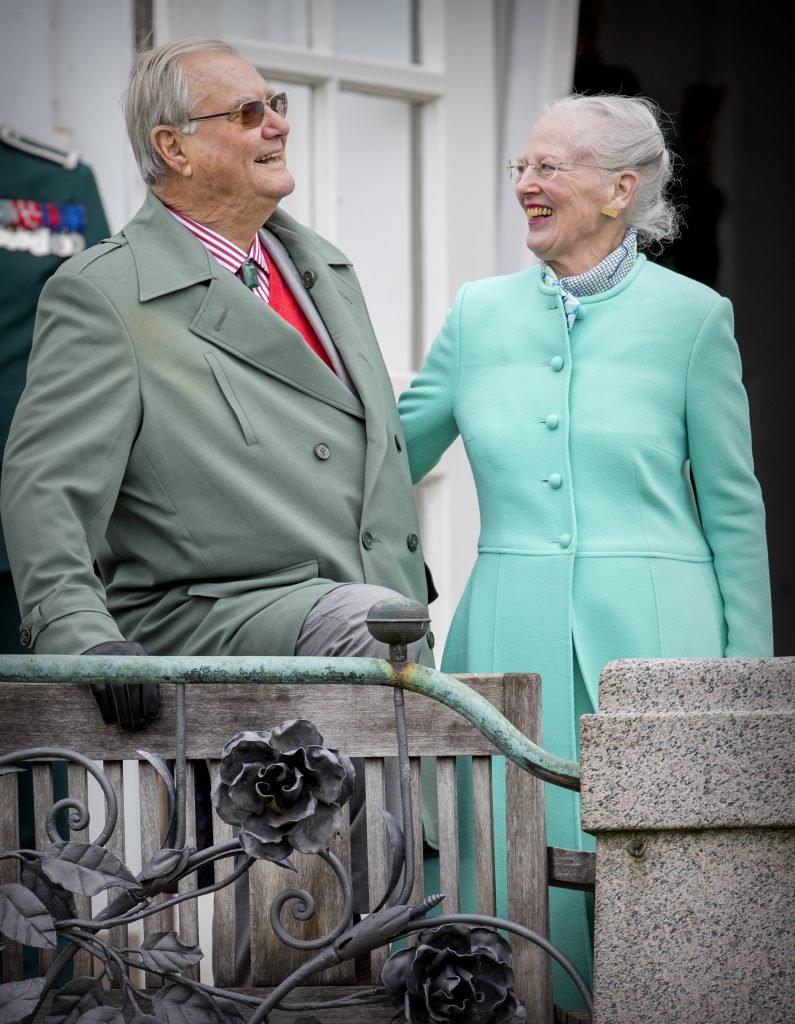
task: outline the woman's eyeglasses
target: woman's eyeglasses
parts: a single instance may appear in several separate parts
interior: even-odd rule
[[[560,171],[564,172],[571,167],[588,167],[605,171],[614,170],[596,165],[574,162],[563,163],[549,160],[536,164],[531,164],[520,159],[507,162],[507,171],[511,180],[518,183],[529,170],[532,175],[540,180],[546,181],[553,180]]]
[[[261,127],[264,119],[266,107],[281,117],[285,117],[288,109],[288,101],[286,93],[282,92],[274,95],[266,100],[254,100],[243,102],[239,107],[232,110],[214,114],[197,116],[188,118],[189,122],[199,121],[220,118],[226,118],[231,121],[239,121],[240,125],[245,128]]]

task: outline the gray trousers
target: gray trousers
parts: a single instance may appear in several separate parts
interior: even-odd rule
[[[388,658],[389,646],[373,638],[370,634],[366,624],[366,618],[371,606],[382,599],[402,596],[396,592],[380,586],[356,583],[342,585],[324,595],[310,610],[305,620],[296,643],[295,652],[296,656],[365,657]],[[408,657],[410,661],[419,661],[422,642],[416,642],[408,647]]]

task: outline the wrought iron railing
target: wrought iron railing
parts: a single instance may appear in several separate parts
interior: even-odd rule
[[[416,942],[394,952],[384,966],[381,986],[342,999],[293,1003],[288,1009],[322,1013],[324,1007],[392,1001],[414,1023],[443,1019],[518,1024],[527,1019],[514,989],[508,933],[539,946],[571,976],[591,1014],[591,994],[573,964],[544,936],[519,923],[499,917],[464,913],[428,916],[445,898],[440,894],[409,904],[416,869],[404,690],[437,700],[463,716],[523,771],[569,789],[579,789],[579,765],[549,753],[516,729],[491,703],[459,680],[406,660],[406,646],[427,631],[427,611],[411,602],[378,603],[367,618],[372,634],[390,644],[390,659],[242,658],[0,656],[0,679],[10,682],[173,684],[177,695],[174,769],[156,754],[145,755],[163,780],[168,799],[168,831],[160,849],[136,875],[106,847],[119,819],[115,788],[93,760],[76,751],[56,746],[22,749],[0,757],[0,774],[16,771],[22,763],[58,759],[81,765],[95,778],[105,798],[105,824],[92,844],[61,839],[55,822],[60,812],[70,811],[70,829],[85,829],[89,815],[87,805],[73,796],[55,803],[46,818],[47,850],[0,850],[0,859],[15,858],[22,863],[21,882],[0,886],[0,932],[19,943],[58,951],[44,977],[0,985],[0,1016],[4,1024],[28,1024],[56,989],[58,976],[80,948],[102,962],[101,976],[70,981],[68,997],[50,1008],[47,1023],[123,1024],[120,1011],[103,1005],[102,974],[120,976],[124,1001],[140,1024],[229,1021],[262,1024],[296,987],[321,971],[419,932]],[[309,721],[286,722],[266,732],[237,734],[224,748],[219,777],[213,785],[213,803],[220,818],[241,828],[235,839],[197,851],[186,845],[186,685],[197,682],[389,686],[393,691],[403,826],[391,823],[393,875],[376,909],[354,924],[352,876],[328,848],[343,822],[341,809],[353,790],[353,766],[345,753],[323,747],[318,729]],[[264,997],[216,988],[184,975],[203,957],[200,948],[184,944],[174,931],[148,936],[137,950],[116,948],[98,933],[133,922],[229,885],[246,873],[257,858],[283,862],[293,850],[316,854],[331,867],[340,885],[342,908],[337,922],[318,939],[298,939],[285,931],[278,916],[286,901],[297,901],[311,914],[313,897],[301,889],[285,889],[272,904],[271,925],[281,942],[312,955]],[[221,859],[234,861],[234,869],[221,881],[167,898],[180,880]],[[123,892],[90,919],[74,916],[72,894],[93,895],[115,886]],[[163,976],[163,987],[145,994],[129,980],[131,967]]]

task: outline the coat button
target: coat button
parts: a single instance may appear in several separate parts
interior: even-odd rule
[[[402,452],[402,445],[399,437],[397,433],[396,435],[395,433],[394,438],[396,446],[398,452]]]
[[[304,285],[307,289],[311,289],[315,282],[316,278],[315,273],[310,270],[306,270],[302,275],[302,281]]]
[[[568,548],[572,540],[572,536],[568,533],[562,533],[558,540],[560,547],[564,549]]]
[[[363,547],[367,550],[371,550],[374,543],[374,539],[372,534],[368,531],[364,531],[362,534],[361,539]]]
[[[557,414],[551,414],[546,417],[545,422],[548,429],[551,430],[555,430],[559,425],[559,418]]]
[[[27,627],[23,627],[20,629],[19,636],[20,644],[25,647],[31,646],[32,637],[31,630]]]
[[[418,549],[419,543],[419,539],[417,535],[412,533],[407,536],[407,546],[410,552],[414,552]]]
[[[426,634],[426,640],[429,648],[432,649],[435,647],[435,638],[433,633],[429,630]]]
[[[314,446],[314,452],[318,459],[325,461],[330,457],[331,451],[328,445],[322,442],[320,442]]]
[[[552,473],[548,478],[548,482],[550,487],[554,489],[560,488],[562,484],[562,478],[560,474],[556,473]]]
[[[550,360],[550,366],[553,371],[558,372],[563,369],[564,363],[563,356],[557,355]]]

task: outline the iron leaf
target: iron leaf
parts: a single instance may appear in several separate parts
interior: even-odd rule
[[[405,861],[406,845],[403,831],[393,814],[385,809],[379,809],[385,823],[389,838],[391,855],[390,860],[390,878],[384,896],[373,912],[377,911],[383,908],[394,891],[400,879]]]
[[[176,821],[176,790],[173,775],[164,759],[156,754],[140,749],[136,751],[155,768],[165,787],[167,798],[167,819],[168,823],[167,844],[173,844]]]
[[[200,947],[183,944],[176,932],[159,932],[151,935],[144,939],[140,946],[139,950],[144,968],[148,970],[154,970],[176,972],[182,972],[198,963],[204,957]]]
[[[173,982],[158,990],[152,1001],[152,1008],[161,1024],[224,1024],[224,1017],[212,999],[201,992],[179,982]]]
[[[113,885],[128,889],[137,889],[141,886],[126,866],[111,852],[100,846],[75,842],[66,842],[51,845],[44,853],[42,859],[42,869],[47,876],[68,891],[86,896],[93,896]]]
[[[77,1024],[124,1024],[124,1017],[120,1010],[109,1006],[97,1006],[80,1016],[78,1020]]]
[[[36,1010],[45,982],[45,978],[38,978],[24,981],[12,982],[0,985],[0,1024],[20,1024]]]
[[[47,908],[37,895],[19,883],[8,883],[0,887],[0,932],[19,943],[40,948],[54,949],[56,945],[56,935],[53,920]]]
[[[222,998],[216,995],[212,999],[222,1016],[222,1019],[228,1024],[244,1024],[245,1019],[238,1006],[231,1000]]]
[[[138,874],[138,881],[142,882],[156,879],[169,880],[176,876],[183,870],[194,850],[187,847],[182,849],[175,849],[163,848],[157,851]]]
[[[25,861],[22,867],[20,878],[22,885],[28,888],[39,898],[51,915],[55,922],[76,917],[76,911],[72,895],[53,882],[44,874],[39,861]]]
[[[65,984],[56,994],[43,1024],[75,1024],[81,1017],[102,1004],[103,991],[102,986],[98,978],[88,977],[79,977]]]

